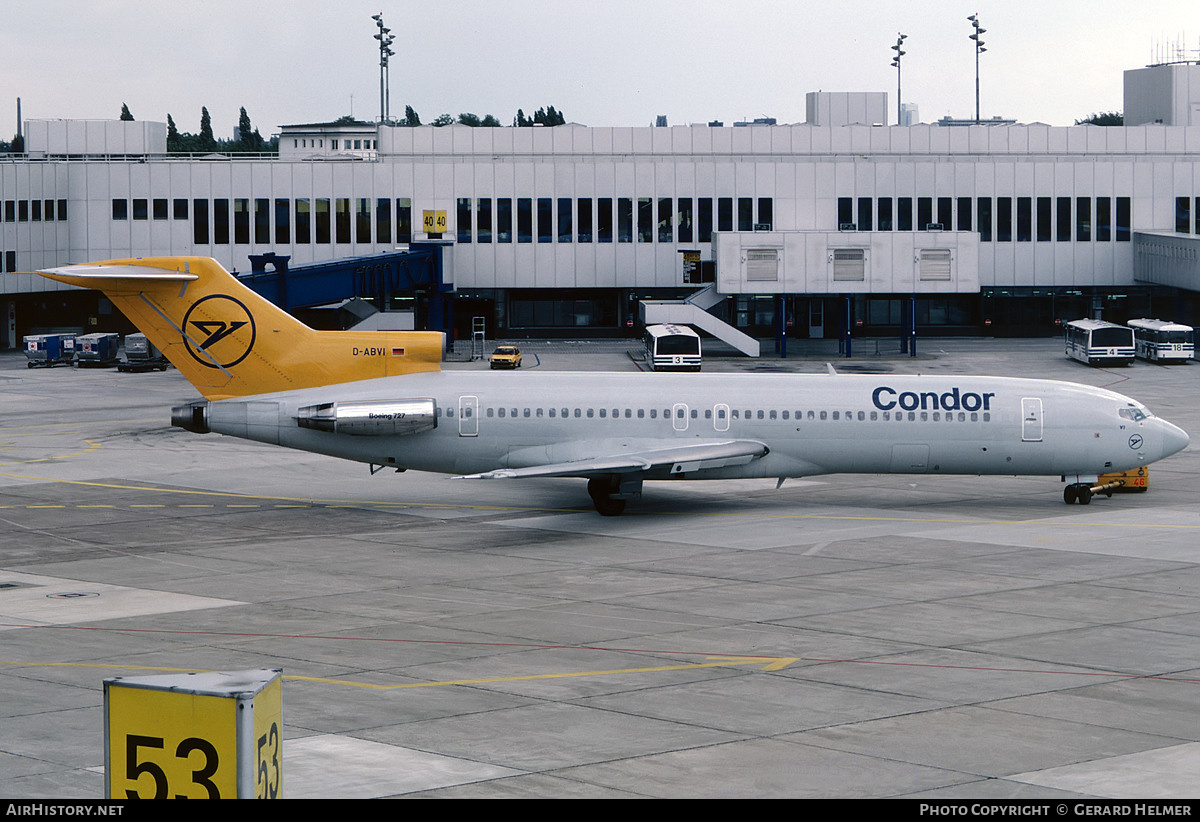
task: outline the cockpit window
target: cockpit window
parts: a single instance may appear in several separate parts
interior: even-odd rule
[[[1124,418],[1129,419],[1136,422],[1140,422],[1150,416],[1149,412],[1145,409],[1134,406],[1119,409],[1119,415]]]

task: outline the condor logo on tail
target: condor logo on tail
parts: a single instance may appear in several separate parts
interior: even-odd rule
[[[182,325],[183,339],[188,352],[197,362],[207,367],[225,369],[235,366],[244,360],[252,350],[256,339],[256,326],[252,315],[244,303],[230,296],[218,294],[204,297],[192,305],[185,314]]]

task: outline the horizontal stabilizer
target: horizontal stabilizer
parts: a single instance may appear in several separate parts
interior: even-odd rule
[[[41,270],[42,275],[58,281],[87,288],[101,289],[115,285],[122,281],[133,281],[141,288],[154,283],[185,282],[197,280],[198,276],[187,271],[183,271],[128,264],[82,264]]]

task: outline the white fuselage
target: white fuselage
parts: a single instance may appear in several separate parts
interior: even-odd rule
[[[1056,381],[976,376],[774,375],[561,372],[489,373],[473,371],[442,371],[214,402],[208,408],[208,426],[212,431],[373,464],[405,469],[460,474],[578,462],[693,443],[756,442],[766,446],[764,454],[738,464],[667,471],[660,467],[643,472],[644,479],[681,478],[790,477],[840,472],[1090,476],[1140,467],[1184,448],[1188,435],[1129,398],[1103,389]],[[436,426],[418,433],[350,434],[299,427],[299,409],[322,403],[429,399],[436,408]],[[582,467],[577,476],[591,476],[601,472]]]

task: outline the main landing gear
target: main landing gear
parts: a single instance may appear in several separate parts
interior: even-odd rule
[[[601,516],[619,516],[625,509],[627,500],[640,497],[642,482],[641,478],[629,479],[623,478],[621,474],[589,478],[587,489],[596,510]]]

